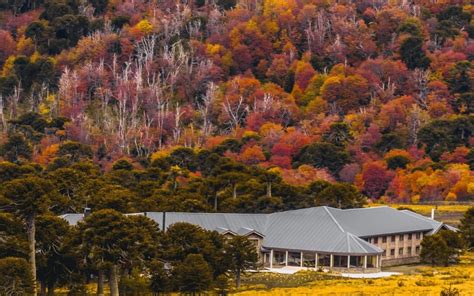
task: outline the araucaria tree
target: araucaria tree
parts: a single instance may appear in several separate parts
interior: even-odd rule
[[[234,236],[227,242],[226,251],[227,256],[229,256],[230,268],[235,277],[236,287],[239,288],[240,286],[242,273],[247,270],[256,269],[257,265],[258,258],[256,246],[254,243],[247,238],[242,236]]]
[[[110,292],[112,296],[119,296],[119,288],[118,283],[120,275],[121,269],[130,267],[133,263],[154,252],[153,248],[157,245],[157,239],[158,226],[153,222],[144,217],[128,217],[120,213],[113,210],[100,210],[87,217],[83,222],[79,223],[78,228],[80,239],[79,251],[84,254],[85,258],[101,268],[107,267],[109,275]]]
[[[5,184],[1,190],[3,199],[2,202],[7,210],[15,213],[21,217],[24,222],[26,227],[29,249],[29,259],[33,283],[33,295],[36,295],[36,224],[36,219],[38,215],[47,212],[50,201],[50,195],[54,189],[51,183],[42,178],[33,176],[13,180]]]

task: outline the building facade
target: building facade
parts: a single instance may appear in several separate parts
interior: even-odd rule
[[[399,211],[389,207],[378,207],[342,210],[323,206],[318,207],[266,214],[210,213],[156,212],[134,213],[147,216],[159,224],[162,230],[175,223],[185,222],[200,226],[205,229],[218,232],[227,237],[239,235],[247,237],[254,243],[262,268],[272,269],[290,266],[346,272],[375,272],[386,266],[418,262],[421,249],[421,242],[424,236],[433,234],[444,228],[455,231],[456,229],[442,223],[407,210]],[[73,225],[83,218],[83,214],[68,214],[61,216]]]

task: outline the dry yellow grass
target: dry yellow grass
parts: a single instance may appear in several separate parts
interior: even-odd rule
[[[463,217],[464,213],[468,208],[473,206],[474,204],[387,204],[389,206],[395,208],[407,208],[426,216],[431,216],[431,211],[434,207],[436,209],[435,214],[435,219],[451,225],[456,226],[460,223],[460,219]],[[386,204],[381,204],[374,203],[366,206],[370,207],[386,205]]]
[[[442,213],[453,212],[464,213],[468,208],[474,206],[467,204],[442,204],[438,205],[432,204],[388,204],[388,206],[395,208],[400,208],[400,207],[412,209],[412,210],[424,215],[431,215],[431,208],[436,208],[436,213]],[[382,206],[387,204],[380,204],[375,203],[367,205],[369,207]]]
[[[434,295],[439,296],[442,289],[450,286],[459,290],[460,295],[474,295],[474,253],[463,256],[461,263],[455,266],[445,267],[412,266],[403,269],[412,274],[407,274],[385,278],[375,279],[350,279],[344,278],[328,279],[328,278],[309,283],[302,287],[288,288],[277,288],[269,290],[264,290],[256,289],[244,291],[236,294],[241,296],[250,295],[270,296],[287,295],[420,295],[427,296]]]

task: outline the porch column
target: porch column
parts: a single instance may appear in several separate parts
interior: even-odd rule
[[[367,255],[365,255],[364,258],[364,269],[367,269]]]
[[[304,259],[303,252],[300,252],[300,267],[303,267],[304,263],[303,265]]]
[[[273,258],[274,252],[272,248],[270,251],[270,266],[269,264],[270,268],[270,270],[273,266]]]
[[[330,268],[332,269],[334,265],[334,257],[332,253],[330,256]]]
[[[376,255],[376,260],[375,267],[378,268],[379,266],[379,255]]]
[[[347,258],[348,262],[347,263],[347,267],[349,270],[350,266],[350,255],[348,255]]]
[[[285,266],[288,266],[288,249],[285,253]]]
[[[319,268],[318,267],[318,253],[315,253],[315,269]]]

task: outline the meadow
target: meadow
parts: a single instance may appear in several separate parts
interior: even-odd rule
[[[352,279],[315,272],[300,272],[292,275],[270,274],[255,274],[249,275],[243,280],[244,285],[240,291],[234,294],[243,296],[248,295],[270,296],[285,295],[427,295],[439,295],[443,289],[457,289],[461,295],[474,295],[474,252],[462,256],[459,264],[447,267],[434,267],[422,265],[403,266],[384,269],[388,271],[398,271],[404,273],[400,275],[376,279]]]

